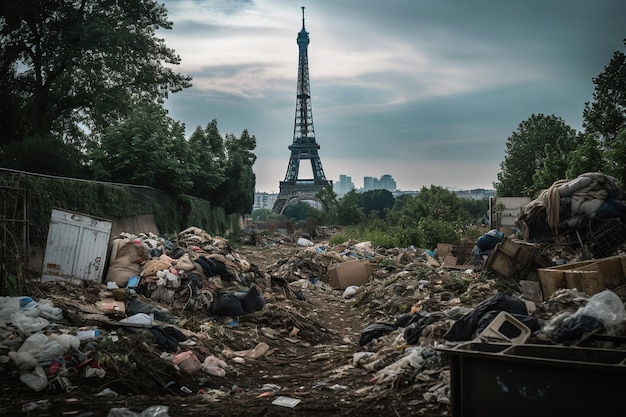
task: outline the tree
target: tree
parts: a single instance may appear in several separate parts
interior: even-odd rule
[[[596,135],[606,163],[599,166],[606,166],[606,173],[615,177],[623,184],[626,179],[624,160],[626,152],[626,144],[624,138],[624,132],[626,128],[626,54],[617,50],[602,73],[593,79],[595,86],[592,103],[586,103],[583,115],[583,126],[587,135]],[[626,38],[623,43],[626,45]]]
[[[611,147],[607,153],[607,158],[609,161],[609,165],[607,171],[608,174],[616,178],[622,187],[626,187],[626,128],[622,128],[616,136]]]
[[[603,171],[603,167],[606,165],[604,156],[602,152],[600,143],[595,134],[587,134],[578,148],[571,152],[569,156],[568,169],[567,167],[565,178],[573,179],[584,173],[591,172],[598,172]]]
[[[88,140],[87,131],[91,139],[96,139],[108,126],[117,124],[131,113],[138,102],[145,101],[161,103],[169,94],[190,86],[190,77],[175,73],[169,65],[179,64],[180,58],[156,36],[156,29],[171,29],[172,23],[168,21],[165,7],[154,0],[119,1],[115,0],[21,0],[0,2],[0,91],[3,95],[3,102],[0,106],[0,129],[3,133],[1,146],[28,138],[56,139],[73,145],[82,152],[93,145]]]
[[[225,180],[217,190],[215,197],[218,205],[223,207],[227,214],[238,213],[251,213],[254,202],[254,194],[256,178],[253,170],[253,166],[256,160],[256,155],[252,152],[256,147],[256,137],[250,135],[245,128],[239,138],[231,134],[227,134],[225,141],[226,156],[225,173]]]
[[[361,194],[361,206],[365,215],[367,216],[371,213],[375,213],[379,218],[384,219],[386,212],[394,207],[395,200],[392,193],[388,190],[384,189],[376,189],[367,191]]]
[[[35,135],[27,137],[20,141],[12,141],[0,150],[0,165],[23,171],[30,171],[44,173],[51,175],[62,175],[72,177],[83,177],[85,174],[85,169],[75,162],[82,160],[83,156],[79,150],[71,144],[65,143],[56,136],[49,134],[43,137]]]
[[[283,215],[289,219],[296,221],[306,220],[308,216],[309,211],[314,209],[307,203],[303,201],[298,201],[289,205],[284,211]]]
[[[572,137],[557,137],[554,144],[546,144],[544,147],[544,157],[540,168],[532,176],[533,181],[532,185],[528,189],[532,196],[537,196],[543,190],[548,188],[557,180],[567,178],[567,171],[571,162],[572,153],[576,152],[582,140],[583,136],[575,135]]]
[[[453,192],[438,186],[432,186],[429,188],[423,187],[415,198],[417,208],[419,213],[419,217],[428,217],[437,220],[451,221],[459,219],[461,205],[459,197]]]
[[[626,126],[626,55],[617,50],[603,72],[593,79],[595,90],[593,94],[593,103],[586,102],[583,114],[583,127],[587,133],[599,133],[602,144],[609,148],[620,130]]]
[[[336,208],[338,204],[337,197],[336,193],[331,186],[322,187],[316,194],[315,197],[321,204],[325,212],[329,213],[333,207]]]
[[[136,109],[126,120],[107,129],[102,136],[101,147],[94,150],[91,154],[94,177],[99,180],[128,183],[153,187],[174,194],[187,192],[192,186],[192,173],[198,171],[190,154],[189,146],[184,137],[184,126],[168,117],[167,111],[157,104],[145,103]]]
[[[365,217],[360,206],[360,197],[355,190],[352,190],[347,193],[338,201],[337,214],[337,220],[340,225],[355,225],[361,222]]]
[[[189,138],[189,144],[192,157],[195,162],[194,167],[196,170],[193,174],[193,179],[194,185],[190,193],[197,197],[212,201],[216,198],[215,194],[220,185],[225,181],[225,155],[224,142],[217,127],[217,120],[213,119],[204,130],[199,125]]]
[[[553,115],[547,116],[540,114],[533,116],[519,124],[518,129],[507,139],[505,160],[500,163],[501,170],[497,175],[498,182],[494,183],[494,187],[498,196],[527,196],[531,197],[534,191],[533,186],[534,182],[533,177],[536,171],[543,168],[546,157],[546,150],[561,150],[568,153],[574,150],[578,143],[577,132],[566,124],[562,119]],[[565,176],[565,169],[561,168],[563,172],[550,174],[554,175]]]

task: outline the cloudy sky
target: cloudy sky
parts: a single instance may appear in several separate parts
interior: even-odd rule
[[[244,129],[257,138],[256,163],[257,191],[277,192],[286,172],[293,138],[298,62],[297,34],[302,28],[302,5],[305,9],[305,25],[310,37],[308,52],[314,126],[326,179],[337,181],[341,173],[350,176],[358,189],[363,186],[363,176],[393,175],[400,190],[417,190],[434,185],[459,189],[492,188],[505,153],[507,138],[533,114],[555,115],[579,131],[585,102],[591,101],[594,89],[592,79],[603,71],[615,51],[626,51],[626,2],[618,0],[385,0],[164,0],[173,29],[157,33],[183,60],[176,70],[193,77],[193,87],[172,95],[166,103],[171,117],[184,123],[188,134],[216,118],[221,135],[232,133],[239,137]],[[313,178],[306,160],[298,178]]]

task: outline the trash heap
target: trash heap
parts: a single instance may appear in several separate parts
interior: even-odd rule
[[[522,392],[534,395],[540,391],[522,374],[523,387],[497,377],[499,364],[540,363],[562,379],[558,371],[571,368],[580,373],[578,355],[590,358],[595,366],[621,376],[625,314],[622,296],[612,288],[590,293],[563,286],[539,299],[528,295],[519,279],[448,265],[433,251],[417,248],[379,248],[368,242],[349,241],[335,246],[302,240],[294,243],[272,239],[268,247],[244,246],[235,251],[225,239],[212,236],[199,228],[188,228],[172,239],[151,234],[122,234],[112,242],[104,284],[78,284],[62,281],[34,283],[28,296],[0,298],[0,368],[12,383],[13,395],[0,409],[6,413],[61,407],[69,413],[113,417],[131,403],[136,411],[161,404],[160,415],[197,415],[209,407],[214,413],[240,415],[263,408],[271,415],[399,415],[450,415],[461,406],[479,409],[482,403],[465,403],[470,385],[489,387],[501,381],[509,391],[507,408],[513,415]],[[495,369],[492,381],[459,379],[469,371],[461,366],[474,360],[484,369]],[[572,349],[538,358],[539,346]],[[548,391],[543,407],[564,406]],[[263,268],[248,259],[264,250],[266,260]],[[529,348],[524,357],[509,349]],[[480,399],[481,392],[471,392],[470,398]],[[605,395],[604,404],[615,405]]]

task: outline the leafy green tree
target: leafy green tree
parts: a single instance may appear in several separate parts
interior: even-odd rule
[[[323,187],[316,193],[315,198],[321,203],[323,208],[326,212],[330,212],[332,208],[338,206],[337,195],[333,188],[329,186]]]
[[[408,194],[402,194],[394,198],[394,205],[392,208],[393,211],[398,211],[402,209],[406,204],[406,202],[413,198],[413,196]]]
[[[264,208],[260,208],[262,209],[256,209],[252,211],[251,216],[252,220],[255,221],[264,221],[268,220],[271,216],[272,214],[271,210]]]
[[[153,187],[174,194],[187,192],[192,186],[192,173],[196,171],[190,153],[189,146],[184,137],[184,126],[168,117],[167,112],[160,104],[145,103],[136,109],[126,120],[111,127],[102,135],[101,146],[91,153],[93,174],[96,179],[100,180],[135,184]]]
[[[542,161],[542,165],[533,175],[533,184],[528,190],[533,196],[537,196],[543,190],[549,187],[556,181],[562,179],[566,179],[568,169],[571,162],[572,153],[576,151],[583,138],[583,135],[575,135],[567,138],[561,137],[556,139],[555,144],[546,144],[544,148],[544,157]]]
[[[456,220],[462,216],[461,203],[461,199],[453,192],[438,186],[432,186],[429,188],[423,187],[415,198],[419,217],[428,217],[432,219],[448,221]]]
[[[98,135],[133,112],[136,103],[143,101],[162,103],[168,94],[190,86],[190,77],[176,73],[170,66],[179,64],[180,59],[156,34],[157,29],[171,29],[172,23],[168,21],[165,7],[154,0],[121,1],[115,0],[21,0],[0,2],[0,91],[3,95],[3,102],[0,106],[0,146],[30,138],[55,139],[74,146],[82,152],[97,144],[89,142],[86,132],[97,142]],[[4,148],[4,160],[12,160]]]
[[[213,119],[204,130],[199,125],[188,139],[192,157],[195,162],[194,167],[196,170],[193,174],[193,180],[194,184],[190,194],[211,201],[216,199],[216,192],[218,188],[225,180],[225,155],[224,142],[217,127],[217,120]]]
[[[401,205],[396,204],[392,210],[386,215],[386,220],[390,227],[399,227],[407,231],[418,227],[420,220],[424,218],[462,224],[476,224],[484,215],[488,208],[488,199],[476,200],[459,198],[454,192],[438,186],[432,186],[428,188],[423,186],[417,195],[403,197]]]
[[[384,218],[387,211],[393,208],[395,201],[393,195],[389,190],[381,189],[376,189],[374,190],[366,191],[360,195],[361,199],[361,206],[365,215],[368,216],[372,213],[374,213],[380,218]]]
[[[255,175],[253,171],[253,166],[256,160],[256,156],[253,151],[256,147],[256,136],[250,135],[245,128],[239,138],[231,134],[227,134],[225,140],[226,159],[225,170],[225,180],[217,190],[215,198],[219,206],[222,206],[227,214],[238,213],[251,213],[254,202],[254,195],[256,179]]]
[[[337,220],[340,225],[355,225],[361,222],[365,217],[360,206],[360,197],[355,190],[352,190],[347,193],[338,201],[337,214]]]
[[[611,147],[607,152],[607,158],[609,162],[607,172],[610,175],[616,178],[622,187],[626,187],[626,128],[622,128],[614,139]]]
[[[314,210],[308,203],[301,201],[297,202],[289,205],[284,211],[284,216],[292,220],[297,221],[306,220],[308,216],[309,211]]]
[[[489,198],[475,199],[470,199],[460,198],[461,208],[461,212],[466,213],[460,217],[463,219],[467,219],[472,225],[475,222],[480,222],[488,211],[489,209]]]
[[[27,137],[20,141],[12,141],[0,150],[0,165],[23,171],[34,171],[51,175],[56,175],[82,178],[85,174],[85,169],[75,162],[82,160],[83,156],[79,150],[71,144],[65,143],[56,136],[49,134],[44,137],[34,136]]]
[[[624,142],[623,133],[626,128],[626,55],[620,51],[616,51],[602,73],[593,79],[595,86],[592,103],[585,103],[585,108],[583,114],[583,126],[587,135],[597,135],[606,164],[600,165],[607,170],[597,169],[615,177],[623,185],[626,180],[624,157],[626,150]]]
[[[604,171],[605,164],[606,164],[604,155],[601,149],[601,145],[595,134],[589,134],[584,137],[583,142],[573,151],[569,155],[568,167],[566,171],[565,178],[569,179],[573,179],[584,173],[591,172],[599,172]]]
[[[620,130],[626,126],[626,54],[617,50],[603,72],[593,79],[595,86],[592,103],[586,102],[583,114],[583,127],[587,133],[598,133],[603,144],[610,149],[613,141]]]
[[[563,149],[567,152],[573,151],[578,143],[577,132],[566,124],[562,119],[553,115],[547,116],[540,114],[533,116],[519,124],[518,129],[507,139],[505,159],[500,164],[501,170],[497,175],[498,180],[494,185],[497,195],[502,196],[527,196],[532,197],[535,172],[543,168],[546,157],[546,149],[553,150]],[[561,174],[565,174],[565,168]]]

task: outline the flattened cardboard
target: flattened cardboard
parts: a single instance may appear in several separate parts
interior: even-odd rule
[[[368,260],[364,259],[360,259],[358,260],[354,260],[346,261],[329,265],[327,269],[329,279],[329,283],[333,289],[338,289],[342,290],[350,286],[361,286],[368,282],[371,275],[371,266]]]

